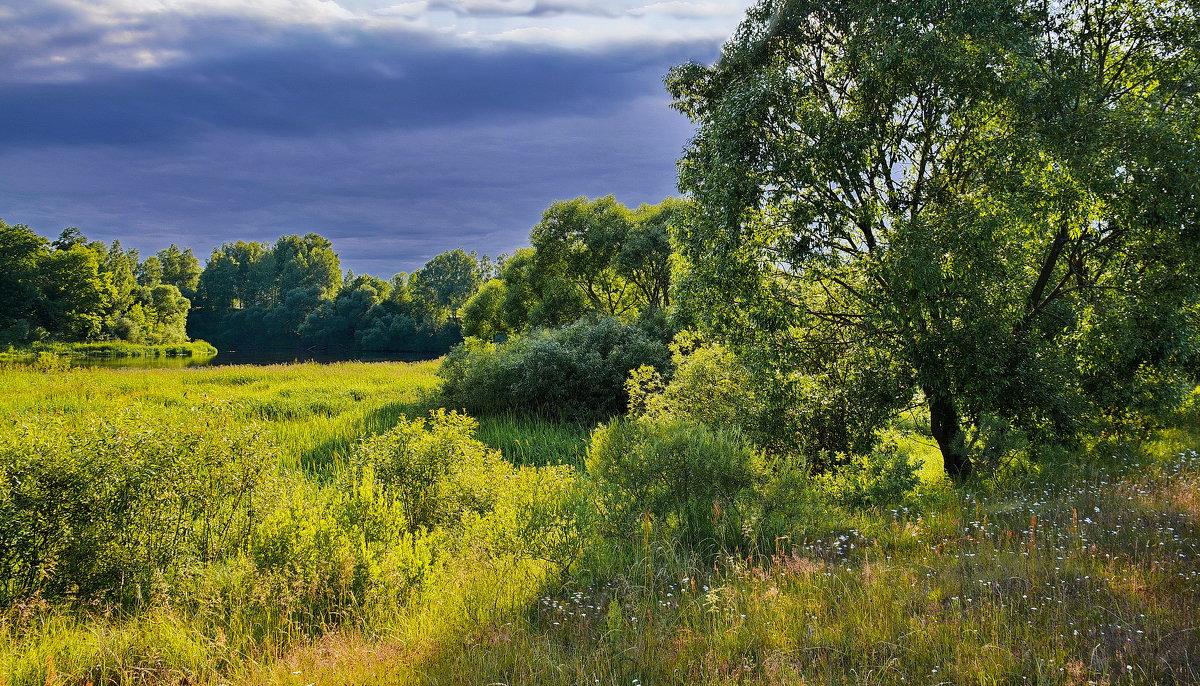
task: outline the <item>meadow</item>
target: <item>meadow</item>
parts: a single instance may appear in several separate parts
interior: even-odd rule
[[[940,470],[936,448],[918,423],[897,420],[891,430],[901,450],[924,465],[918,483],[887,501],[847,498],[853,488],[800,475],[756,484],[772,515],[736,520],[748,532],[741,545],[688,545],[676,520],[645,515],[618,521],[600,478],[588,472],[590,427],[508,414],[476,420],[440,408],[435,362],[144,370],[3,368],[0,372],[0,462],[6,481],[0,500],[0,595],[0,683],[553,684],[795,684],[799,683],[1120,684],[1200,682],[1200,422],[1194,402],[1155,433],[1100,436],[1034,464],[952,487]]]

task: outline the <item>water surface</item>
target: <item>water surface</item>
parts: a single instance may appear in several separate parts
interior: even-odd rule
[[[238,365],[266,365],[310,362],[329,363],[348,361],[379,362],[409,362],[436,359],[441,354],[433,353],[408,353],[400,352],[378,353],[361,353],[297,350],[250,350],[246,351],[220,351],[216,356],[200,357],[74,357],[66,360],[69,365],[79,367],[128,368],[181,368]]]

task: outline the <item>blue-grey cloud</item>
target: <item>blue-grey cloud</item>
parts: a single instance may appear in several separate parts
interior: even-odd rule
[[[0,20],[7,23],[0,50],[0,217],[51,235],[73,224],[95,239],[114,240],[150,253],[172,242],[193,247],[202,256],[226,240],[272,240],[281,234],[314,231],[331,237],[348,268],[383,276],[412,270],[437,253],[460,246],[497,255],[524,244],[529,228],[553,200],[613,193],[626,203],[655,202],[674,191],[674,162],[691,128],[668,108],[660,78],[676,62],[715,59],[720,39],[669,31],[652,41],[629,39],[614,28],[611,40],[536,43],[537,31],[578,31],[578,25],[511,26],[508,19],[470,19],[506,38],[494,40],[409,22],[409,16],[439,11],[424,0],[375,26],[365,3],[351,21],[340,18],[351,0],[332,7],[314,0],[281,0],[308,8],[304,20],[277,21],[267,2],[254,4],[262,17],[233,12],[137,14],[118,7],[102,17],[80,7],[137,6],[135,0],[30,3],[0,0]],[[524,4],[526,15],[600,17],[606,4],[584,0],[538,0]],[[606,3],[625,23],[643,2]],[[187,0],[195,6],[218,0]]]
[[[150,253],[173,242],[193,247],[202,257],[223,241],[272,240],[281,234],[315,231],[332,238],[347,267],[383,276],[416,268],[437,252],[460,247],[498,255],[523,244],[542,210],[555,200],[612,193],[628,204],[655,202],[673,193],[673,164],[690,128],[658,98],[645,98],[597,115],[573,115],[411,131],[380,131],[315,137],[265,136],[251,132],[216,132],[196,141],[151,148],[68,146],[17,149],[0,152],[0,218],[28,223],[46,236],[76,224],[91,238],[114,240]]]
[[[348,46],[319,35],[302,37],[285,46],[154,70],[119,70],[81,82],[8,84],[0,87],[0,145],[68,143],[158,144],[223,129],[269,132],[273,134],[311,134],[318,131],[443,126],[473,122],[605,111],[630,99],[658,90],[657,76],[667,64],[704,51],[704,46],[654,46],[646,50],[583,54],[521,46],[485,49],[447,48],[398,37],[392,40],[361,39]]]

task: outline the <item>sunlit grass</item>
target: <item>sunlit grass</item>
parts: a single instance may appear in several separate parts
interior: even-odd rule
[[[848,683],[1059,684],[1200,683],[1200,644],[1196,608],[1200,606],[1200,551],[1194,495],[1200,488],[1200,455],[1183,451],[1138,473],[1114,473],[1073,484],[1040,483],[1002,496],[943,495],[910,513],[883,511],[857,514],[858,525],[839,533],[827,531],[787,545],[777,555],[724,558],[713,568],[668,545],[650,542],[600,554],[591,572],[546,595],[525,610],[478,626],[468,638],[413,657],[400,668],[372,667],[372,679],[417,683],[678,684],[703,683],[804,684]]]
[[[622,539],[593,538],[567,574],[546,561],[494,556],[467,546],[408,598],[359,606],[358,614],[298,623],[270,604],[224,600],[222,594],[242,588],[246,566],[236,558],[206,569],[168,602],[135,613],[47,604],[32,597],[0,614],[0,684],[92,683],[321,684],[829,684],[1087,684],[1200,683],[1200,454],[1196,415],[1179,415],[1176,426],[1136,440],[1100,437],[1039,469],[953,488],[946,483],[936,447],[915,421],[888,436],[922,465],[918,494],[895,506],[856,510],[815,499],[770,548],[703,558],[649,526]],[[163,420],[218,405],[269,433],[297,508],[322,490],[359,440],[430,409],[436,362],[239,367],[180,370],[0,370],[0,418],[14,425],[48,413],[86,422],[133,406]],[[517,465],[582,464],[589,428],[507,415],[482,419],[478,436]]]
[[[29,413],[58,413],[78,416],[81,421],[132,406],[162,407],[185,412],[225,405],[247,420],[264,423],[273,434],[279,446],[279,459],[282,466],[322,469],[344,457],[359,438],[391,428],[402,415],[419,416],[431,409],[422,397],[436,386],[436,361],[411,363],[357,363],[244,366],[183,369],[113,369],[93,368],[43,372],[13,365],[0,370],[0,414],[16,417]]]

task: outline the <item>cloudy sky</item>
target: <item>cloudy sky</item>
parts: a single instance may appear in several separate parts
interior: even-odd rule
[[[234,240],[271,240],[284,233],[318,232],[332,239],[347,268],[383,276],[414,269],[437,252],[462,247],[496,255],[520,246],[545,207],[554,200],[611,193],[630,206],[674,194],[674,162],[692,130],[670,107],[661,80],[669,66],[688,60],[711,62],[752,0],[378,0],[0,0],[0,217],[53,238],[64,226],[77,225],[87,236],[153,252],[173,242],[192,247],[202,259],[219,243]]]

